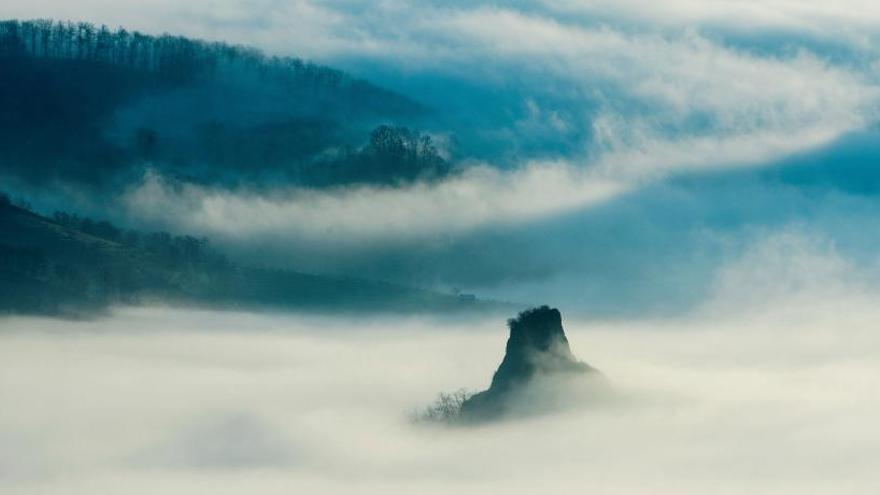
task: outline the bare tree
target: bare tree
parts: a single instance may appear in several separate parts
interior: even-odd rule
[[[433,403],[425,408],[414,413],[412,417],[413,421],[417,423],[433,423],[452,424],[458,421],[460,417],[462,404],[473,394],[467,390],[462,388],[451,392],[441,392]]]

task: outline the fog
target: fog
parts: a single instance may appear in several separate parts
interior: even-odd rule
[[[755,268],[752,257],[728,268],[719,280],[715,298],[686,317],[658,320],[564,320],[574,353],[603,371],[611,380],[612,392],[578,409],[481,427],[446,428],[411,424],[408,413],[431,402],[439,391],[484,388],[501,358],[506,334],[503,320],[397,318],[363,319],[146,308],[118,308],[106,317],[85,321],[5,317],[0,323],[0,490],[4,493],[290,493],[533,493],[537,489],[555,493],[873,493],[880,487],[875,471],[880,439],[875,423],[880,411],[880,338],[875,294],[841,281],[825,292],[823,281],[784,285],[786,293],[763,291],[758,298],[735,297],[732,285]],[[843,268],[825,260],[828,269],[812,272],[837,278]],[[816,260],[797,252],[798,267],[815,266]]]
[[[434,138],[456,172],[440,181],[311,189],[284,182],[251,185],[243,169],[267,164],[235,164],[230,182],[189,182],[153,163],[104,195],[39,171],[38,187],[9,176],[0,181],[43,213],[71,209],[131,228],[208,236],[237,263],[394,282],[503,300],[559,306],[573,352],[609,378],[609,390],[584,390],[556,412],[479,426],[416,425],[411,418],[441,392],[484,389],[503,356],[507,330],[501,317],[340,316],[119,306],[93,318],[74,320],[0,315],[0,494],[361,493],[835,494],[879,493],[880,418],[880,268],[878,116],[880,112],[880,4],[863,0],[796,2],[788,0],[669,0],[661,13],[645,0],[544,0],[537,2],[294,0],[191,0],[3,0],[0,16],[81,20],[238,43],[330,65],[415,100],[430,111],[409,125]],[[183,125],[165,117],[193,102],[159,97],[146,103],[160,131]],[[131,134],[126,118],[144,109],[124,106],[106,130],[111,137]],[[227,106],[229,122],[246,111]],[[83,175],[107,173],[98,162]]]
[[[799,223],[854,251],[874,253],[879,175],[877,171],[878,63],[878,7],[864,0],[828,2],[674,0],[660,13],[643,0],[544,0],[540,2],[292,0],[171,1],[167,0],[5,1],[0,13],[9,17],[79,19],[157,34],[166,32],[258,47],[270,55],[292,55],[337,68],[413,99],[430,111],[406,125],[433,137],[457,173],[432,183],[309,189],[282,181],[253,184],[247,170],[265,170],[264,163],[227,164],[229,182],[188,182],[174,164],[161,163],[101,196],[67,184],[28,189],[8,178],[8,188],[49,216],[57,209],[110,221],[122,227],[207,237],[235,262],[319,274],[362,277],[444,291],[455,288],[484,297],[518,301],[544,298],[575,309],[606,314],[673,312],[692,306],[719,265],[762,231]],[[246,108],[262,108],[257,99],[217,108],[204,101],[160,97],[123,108],[106,131],[126,136],[145,108],[160,135],[178,128],[177,112],[186,112],[188,124],[213,115],[248,123]]]

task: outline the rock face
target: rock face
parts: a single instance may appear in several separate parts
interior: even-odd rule
[[[508,412],[513,401],[530,399],[526,392],[531,387],[539,387],[553,378],[566,378],[578,375],[601,375],[596,369],[579,360],[572,354],[562,326],[561,315],[557,309],[542,306],[522,312],[515,318],[508,320],[510,334],[506,347],[506,353],[502,362],[493,376],[490,388],[473,396],[462,403],[461,414],[462,420],[474,422],[496,419]]]

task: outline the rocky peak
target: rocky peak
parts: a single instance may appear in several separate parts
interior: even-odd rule
[[[558,309],[542,306],[522,312],[515,318],[507,320],[510,333],[504,358],[494,375],[489,389],[474,395],[463,403],[461,411],[463,418],[467,420],[486,420],[502,415],[507,409],[512,397],[531,385],[536,378],[550,377],[561,375],[597,373],[594,368],[578,360],[572,353],[562,325],[561,315]]]

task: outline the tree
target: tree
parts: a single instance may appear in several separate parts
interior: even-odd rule
[[[372,131],[370,137],[370,142],[366,151],[367,157],[370,162],[371,174],[375,177],[391,177],[404,181],[411,181],[419,179],[429,179],[446,175],[448,168],[445,162],[440,156],[430,137],[422,135],[405,127],[391,127],[383,124]]]
[[[0,55],[7,56],[11,56],[18,55],[24,52],[25,48],[21,40],[20,31],[21,27],[17,21],[4,21],[0,23]]]
[[[462,404],[473,394],[463,388],[449,393],[441,392],[436,399],[434,403],[424,409],[417,412],[412,416],[413,421],[420,423],[437,423],[452,424],[456,422],[460,419]]]

